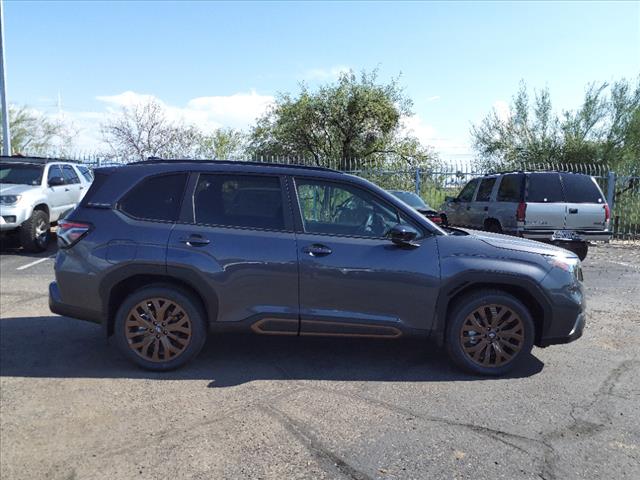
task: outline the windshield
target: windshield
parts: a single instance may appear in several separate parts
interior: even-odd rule
[[[30,164],[8,163],[2,163],[0,166],[0,183],[10,184],[31,185],[40,185],[43,171],[43,166]]]
[[[429,209],[431,208],[416,194],[411,192],[401,191],[391,191],[392,194],[407,204],[414,208]]]

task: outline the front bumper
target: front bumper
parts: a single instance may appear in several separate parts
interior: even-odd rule
[[[554,337],[547,337],[540,340],[537,345],[541,347],[546,347],[552,345],[560,344],[564,344],[572,342],[578,339],[582,336],[586,322],[586,316],[584,312],[580,312],[576,318],[573,327],[567,335]]]
[[[569,241],[587,242],[590,241],[609,241],[612,237],[612,231],[573,230],[575,232],[576,236],[575,240],[566,240]],[[536,230],[520,229],[516,231],[516,235],[529,239],[536,240],[544,240],[549,241],[553,240],[555,230]]]
[[[2,205],[0,208],[0,231],[6,231],[13,230],[20,227],[22,223],[30,217],[30,209],[16,205]]]

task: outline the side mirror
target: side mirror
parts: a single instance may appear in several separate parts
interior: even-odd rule
[[[388,231],[387,235],[392,242],[396,245],[402,247],[417,247],[418,245],[412,242],[418,237],[418,231],[411,226],[404,224],[397,224]]]
[[[65,179],[62,177],[53,177],[49,179],[48,184],[51,187],[64,185],[65,183]]]

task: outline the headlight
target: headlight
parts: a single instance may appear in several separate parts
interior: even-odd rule
[[[581,263],[577,258],[571,258],[561,257],[552,257],[548,259],[548,263],[554,267],[565,271],[571,273],[574,278],[579,281],[583,281],[583,276],[582,272]]]
[[[13,205],[17,203],[21,198],[21,195],[2,195],[4,196],[0,196],[0,204],[3,205]]]

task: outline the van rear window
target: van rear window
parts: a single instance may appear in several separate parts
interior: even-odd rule
[[[559,173],[534,173],[528,175],[527,198],[527,202],[540,203],[547,203],[562,202],[564,201],[562,188]]]
[[[587,175],[563,173],[559,176],[561,176],[566,201],[570,203],[604,203],[604,199],[602,193],[593,178]]]

